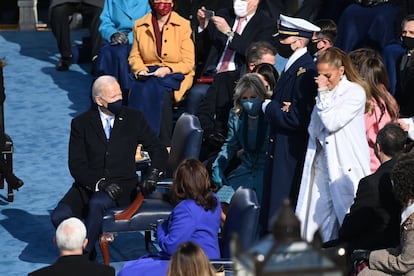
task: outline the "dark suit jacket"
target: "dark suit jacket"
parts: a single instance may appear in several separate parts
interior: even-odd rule
[[[275,88],[272,101],[267,106],[265,112],[265,119],[269,122],[270,130],[268,151],[268,156],[265,167],[263,198],[261,212],[262,218],[264,225],[278,211],[281,206],[284,199],[288,197],[291,201],[292,206],[295,207],[298,196],[308,138],[307,128],[310,120],[310,115],[314,107],[317,88],[313,78],[317,75],[315,63],[309,53],[305,53],[290,66],[287,71],[282,74]],[[287,112],[282,111],[283,102],[291,102],[290,110]]]
[[[30,276],[53,276],[57,275],[62,276],[90,276],[94,275],[105,276],[115,276],[115,271],[113,267],[108,266],[98,263],[89,261],[86,256],[78,255],[71,255],[69,256],[63,256],[59,257],[55,263],[49,266],[39,269],[28,274]]]
[[[94,6],[98,7],[103,8],[104,4],[104,0],[51,0],[50,8],[61,4],[72,3],[85,3]]]
[[[236,53],[235,58],[236,67],[239,69],[246,63],[245,56],[246,51],[252,42],[262,41],[266,41],[274,44],[274,38],[271,36],[277,32],[277,28],[275,19],[270,18],[261,11],[257,10],[255,14],[246,25],[241,35],[235,34],[229,46]],[[224,34],[218,31],[214,24],[210,22],[206,29],[196,35],[197,55],[207,56],[207,54],[215,56],[215,60],[209,64],[217,65],[226,45],[228,37]],[[222,17],[226,20],[230,27],[233,27],[236,17],[233,8],[223,9],[216,12],[216,15]],[[210,53],[211,49],[215,54]]]
[[[375,173],[361,179],[358,188],[354,202],[344,220],[339,232],[340,240],[349,244],[350,252],[354,249],[365,249],[370,250],[394,247],[399,244],[400,226],[400,217],[401,207],[398,201],[394,197],[390,178],[390,174],[396,160],[391,160],[382,164]]]
[[[99,179],[104,177],[111,182],[120,184],[123,192],[119,201],[124,204],[129,202],[132,193],[135,189],[137,184],[137,178],[135,162],[135,153],[138,144],[142,144],[144,149],[149,152],[153,167],[164,170],[168,156],[167,151],[156,135],[150,128],[141,112],[124,107],[121,112],[115,119],[110,138],[107,142],[97,107],[72,120],[69,148],[69,167],[71,174],[75,180],[75,185],[85,188],[83,190],[91,192],[95,190],[95,186]]]

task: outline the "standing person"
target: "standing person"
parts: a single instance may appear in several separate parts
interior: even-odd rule
[[[108,266],[94,262],[89,261],[86,257],[82,255],[88,241],[86,237],[86,228],[82,221],[77,218],[72,217],[65,220],[60,223],[56,231],[55,242],[60,252],[60,257],[55,263],[49,266],[39,269],[28,274],[30,276],[51,276],[55,275],[64,276],[70,276],[74,275],[81,276],[99,275],[106,276],[115,276],[115,271],[113,267]]]
[[[194,44],[192,40],[190,22],[173,11],[176,2],[172,0],[149,0],[152,12],[135,22],[133,30],[134,36],[132,48],[128,59],[132,72],[136,79],[132,85],[128,102],[128,106],[141,110],[146,117],[152,128],[160,137],[166,147],[170,147],[173,125],[173,102],[179,103],[187,91],[191,87],[193,82],[195,61]]]
[[[281,15],[277,38],[277,53],[288,60],[274,91],[271,101],[267,100],[263,104],[262,108],[265,114],[265,118],[270,126],[268,153],[265,166],[264,176],[263,201],[261,211],[261,223],[265,231],[271,228],[269,221],[276,213],[282,205],[284,199],[289,197],[293,206],[295,206],[299,187],[308,136],[306,130],[309,123],[310,115],[315,102],[316,86],[314,79],[316,72],[315,64],[306,47],[314,32],[321,29],[306,20]]]
[[[130,80],[129,78],[130,68],[128,62],[128,58],[133,40],[133,34],[132,29],[135,21],[151,11],[149,4],[147,0],[106,0],[103,10],[100,16],[100,22],[99,30],[105,42],[101,48],[95,64],[95,72],[97,76],[104,75],[112,75],[117,79],[123,92],[123,100],[127,101]]]
[[[232,107],[232,102],[235,85],[241,74],[242,70],[246,70],[246,51],[253,42],[264,41],[272,43],[272,36],[276,31],[274,20],[264,14],[263,11],[258,10],[259,0],[233,0],[233,8],[220,10],[215,13],[215,16],[210,17],[205,7],[201,7],[198,11],[197,16],[199,23],[198,32],[196,36],[196,43],[199,51],[203,53],[211,53],[215,57],[212,66],[214,73],[214,79],[199,107],[197,114],[200,120],[200,124],[204,131],[203,136],[204,136],[203,147],[206,146],[208,151],[217,152],[223,143],[227,133],[227,124],[229,116],[229,112]]]
[[[375,142],[378,131],[391,121],[396,121],[399,116],[399,108],[397,103],[394,98],[390,93],[388,89],[389,85],[389,81],[386,69],[379,54],[375,50],[367,48],[360,48],[349,53],[349,56],[354,66],[367,84],[366,95],[365,117],[366,134],[370,152],[370,168],[372,173],[376,171],[380,165],[380,161],[375,154]]]
[[[181,244],[175,252],[172,257],[168,269],[167,276],[216,276],[216,272],[214,268],[209,261],[208,257],[207,257],[202,248],[193,242],[186,242]]]
[[[104,4],[104,0],[51,0],[49,11],[50,22],[50,26],[55,37],[59,51],[61,56],[59,61],[56,66],[56,70],[61,71],[68,71],[72,61],[72,57],[69,21],[69,17],[78,12],[82,14],[83,20],[89,22],[89,29],[91,45],[91,62],[95,60],[98,55],[102,42],[102,38],[99,32],[99,27],[100,21],[99,17],[102,11]]]
[[[151,157],[152,166],[149,173],[141,184],[141,191],[145,194],[151,192],[160,174],[165,168],[168,155],[165,148],[148,125],[142,113],[127,108],[121,105],[122,95],[119,85],[113,76],[100,76],[92,85],[92,97],[97,106],[73,119],[71,125],[71,131],[69,145],[69,169],[74,179],[74,183],[54,210],[51,216],[52,221],[56,228],[65,219],[73,216],[85,219],[89,242],[86,248],[87,252],[93,260],[95,245],[101,230],[103,215],[106,210],[116,206],[129,204],[136,195],[136,187],[138,183],[138,178],[136,172],[135,155],[138,144],[142,144]]]
[[[400,245],[397,247],[371,251],[367,250],[360,250],[354,251],[351,257],[356,268],[356,275],[361,276],[405,275],[410,276],[414,275],[414,252],[412,249],[414,245],[414,181],[414,157],[412,153],[401,156],[397,161],[392,171],[391,176],[395,195],[402,204],[402,210],[400,223],[401,231]]]
[[[146,275],[166,275],[168,267],[168,261],[173,254],[182,243],[187,242],[195,242],[201,247],[210,259],[215,259],[220,258],[220,253],[218,241],[218,234],[221,218],[221,206],[215,194],[211,192],[211,188],[210,177],[204,165],[198,159],[186,159],[180,163],[174,174],[172,188],[172,199],[175,205],[174,209],[167,220],[162,222],[157,225],[157,241],[161,251],[155,256],[145,256],[137,260],[126,262],[124,266],[118,275],[123,276],[135,275],[139,274]]]
[[[333,46],[336,40],[337,32],[337,28],[336,24],[333,20],[329,19],[318,19],[315,23],[320,29],[320,31],[314,33],[312,37],[311,41],[308,46],[308,51],[313,57],[316,63],[318,56],[324,51],[329,48]]]
[[[354,199],[359,180],[370,173],[369,165],[370,157],[365,131],[364,115],[366,99],[363,81],[355,69],[346,53],[335,47],[331,47],[319,56],[317,63],[318,76],[315,80],[318,86],[318,93],[308,129],[309,137],[296,211],[297,216],[301,220],[302,238],[311,242],[318,229],[323,242],[337,239],[339,228]]]
[[[414,117],[414,94],[412,90],[414,83],[414,17],[414,13],[404,18],[402,22],[402,34],[401,39],[406,52],[399,60],[397,64],[397,82],[395,96],[396,100],[400,107],[400,117]]]
[[[375,152],[378,158],[381,162],[381,166],[377,169],[375,173],[363,178],[359,181],[357,193],[353,203],[348,214],[347,213],[339,231],[339,238],[341,242],[345,242],[349,253],[356,249],[373,250],[398,246],[400,230],[399,227],[401,208],[400,204],[393,194],[393,186],[391,180],[391,172],[399,156],[404,150],[407,139],[407,135],[401,127],[395,123],[388,123],[378,132],[375,145]]]

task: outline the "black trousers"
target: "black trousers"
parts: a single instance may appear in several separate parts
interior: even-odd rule
[[[59,51],[62,57],[70,57],[72,53],[71,50],[71,45],[69,21],[69,16],[73,15],[73,13],[78,12],[82,14],[84,22],[88,23],[91,40],[91,57],[98,55],[102,42],[102,38],[99,32],[100,16],[102,8],[86,4],[72,3],[65,3],[51,8],[50,13],[50,23],[52,31],[56,39]]]

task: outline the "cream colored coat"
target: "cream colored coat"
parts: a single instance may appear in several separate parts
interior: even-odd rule
[[[308,207],[317,205],[320,210],[324,211],[325,202],[318,202],[320,197],[313,181],[314,172],[313,167],[318,139],[321,145],[323,157],[328,165],[326,170],[328,181],[330,195],[326,195],[332,199],[333,209],[326,212],[334,212],[340,225],[352,204],[356,193],[359,180],[370,173],[370,156],[365,132],[364,113],[366,96],[363,88],[357,84],[349,81],[344,76],[338,85],[336,91],[329,94],[322,95],[318,93],[308,129],[310,135],[306,154],[299,195],[296,210],[296,214],[301,221],[303,239],[311,241],[315,232],[319,229],[318,218],[325,217],[314,209]]]
[[[172,69],[172,73],[182,73],[185,77],[181,84],[180,89],[173,94],[176,101],[180,101],[185,93],[192,85],[194,76],[195,56],[194,44],[191,38],[192,31],[190,26],[190,22],[172,11],[169,21],[163,27],[161,56],[157,55],[155,36],[152,20],[151,12],[135,22],[133,30],[134,36],[132,47],[128,61],[131,67],[132,72],[136,75],[141,71],[148,71],[148,66],[166,66]]]

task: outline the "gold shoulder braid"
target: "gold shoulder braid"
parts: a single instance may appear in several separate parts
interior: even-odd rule
[[[297,72],[297,76],[298,76],[306,72],[306,68],[302,67],[300,67]]]

